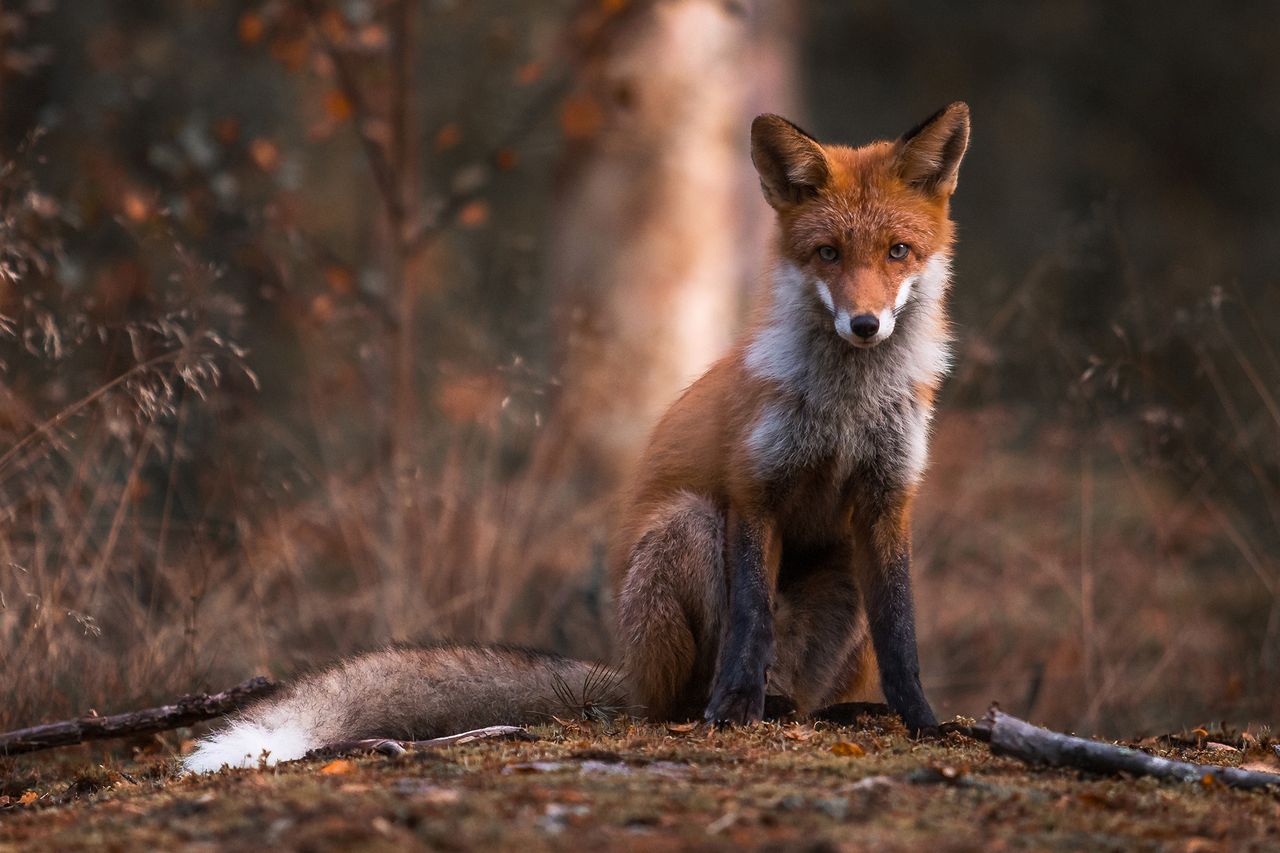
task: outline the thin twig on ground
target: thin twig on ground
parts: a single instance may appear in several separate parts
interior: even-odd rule
[[[0,757],[10,756],[87,742],[164,731],[219,717],[238,709],[250,701],[268,695],[279,686],[265,677],[256,677],[226,690],[212,694],[192,694],[181,697],[171,704],[108,716],[92,716],[40,725],[0,734]]]
[[[303,759],[363,752],[375,752],[392,756],[402,755],[411,750],[435,748],[464,744],[481,740],[511,740],[534,741],[540,739],[520,726],[499,725],[472,730],[446,736],[423,740],[400,740],[385,738],[375,738],[337,742],[309,751]]]

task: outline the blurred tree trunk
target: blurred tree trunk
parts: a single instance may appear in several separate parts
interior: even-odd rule
[[[658,0],[637,4],[581,60],[578,87],[565,102],[561,118],[568,143],[560,179],[549,269],[558,298],[557,361],[562,388],[555,419],[558,472],[567,464],[585,498],[601,495],[626,476],[654,423],[680,391],[728,349],[749,288],[760,276],[769,219],[749,159],[748,130],[751,117],[758,111],[789,111],[793,101],[793,64],[802,4],[711,0]]]

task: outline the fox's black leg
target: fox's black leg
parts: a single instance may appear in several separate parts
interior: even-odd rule
[[[887,559],[873,559],[874,564],[865,575],[864,603],[867,611],[871,636],[879,666],[881,685],[887,704],[900,715],[912,734],[927,733],[937,728],[937,721],[921,687],[909,566],[909,550],[904,547],[898,554]]]
[[[729,581],[728,616],[722,637],[709,701],[704,718],[714,724],[743,724],[761,720],[764,711],[767,676],[774,655],[774,636],[771,597],[772,581],[765,556],[766,536],[763,524],[740,518],[731,518],[728,531],[728,558],[726,567]]]

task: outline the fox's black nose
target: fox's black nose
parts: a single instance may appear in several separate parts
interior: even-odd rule
[[[850,328],[852,333],[858,337],[865,339],[869,339],[877,333],[880,326],[879,320],[875,315],[869,314],[864,314],[853,317],[850,322]]]

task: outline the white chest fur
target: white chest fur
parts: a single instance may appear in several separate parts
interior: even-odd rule
[[[779,392],[758,414],[747,437],[748,452],[759,476],[772,480],[814,465],[832,465],[836,477],[843,480],[855,471],[869,472],[887,485],[905,486],[917,483],[925,470],[931,409],[917,398],[919,385],[936,386],[948,365],[948,341],[937,333],[947,277],[946,258],[936,255],[910,283],[909,295],[898,308],[897,329],[889,339],[873,349],[857,349],[835,335],[817,282],[808,281],[795,267],[781,266],[774,277],[775,298],[768,320],[750,341],[745,354],[746,367],[754,376],[777,384]]]

